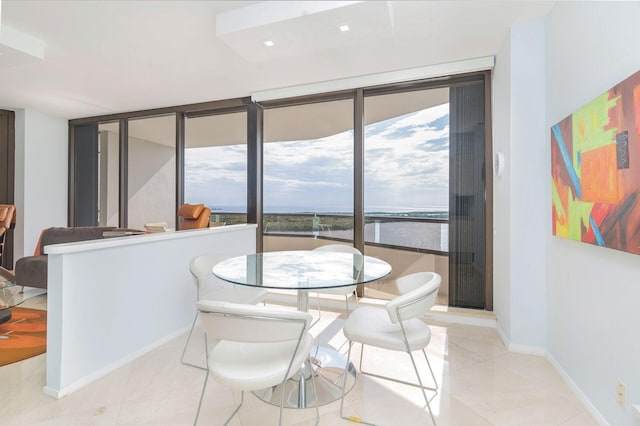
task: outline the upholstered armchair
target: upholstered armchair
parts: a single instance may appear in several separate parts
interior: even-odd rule
[[[209,226],[211,212],[210,208],[204,206],[204,204],[183,204],[178,211],[178,218],[179,220],[178,229],[183,230],[205,228]]]

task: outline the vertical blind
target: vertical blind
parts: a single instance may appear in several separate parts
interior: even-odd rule
[[[485,309],[485,178],[484,174],[485,144],[485,118],[484,81],[478,81],[473,83],[450,87],[450,174],[449,248],[449,306]]]

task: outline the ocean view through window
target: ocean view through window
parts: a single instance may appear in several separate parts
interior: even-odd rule
[[[448,181],[449,103],[445,102],[438,105],[368,123],[365,128],[365,242],[370,243],[446,252],[448,247]],[[316,235],[347,241],[353,240],[353,130],[349,129],[313,139],[292,139],[299,134],[295,131],[275,141],[269,139],[269,123],[277,127],[287,108],[280,108],[283,115],[265,119],[264,174],[264,232],[314,236],[314,215],[318,217]],[[246,218],[246,144],[229,145],[219,142],[219,146],[188,148],[185,153],[185,202],[203,202],[212,209],[212,221],[230,224],[244,222]],[[366,99],[364,103],[389,102],[382,97],[407,95],[399,94]],[[274,139],[278,132],[275,128],[271,133]],[[343,104],[351,101],[336,101]]]

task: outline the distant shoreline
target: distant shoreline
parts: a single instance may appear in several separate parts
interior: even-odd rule
[[[441,215],[448,216],[449,210],[446,208],[438,208],[412,209],[390,209],[386,210],[378,209],[370,211],[365,211],[365,215],[378,216],[384,216],[388,215],[416,217]],[[308,214],[331,215],[352,215],[354,211],[341,209],[320,208],[316,210],[306,208],[286,206],[270,209],[265,209],[264,214]],[[244,206],[231,206],[215,207],[209,206],[214,214],[223,214],[242,213],[247,210]]]

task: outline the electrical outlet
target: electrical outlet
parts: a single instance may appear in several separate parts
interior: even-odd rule
[[[626,407],[626,388],[625,384],[618,380],[617,385],[617,402],[620,406],[625,407]]]

